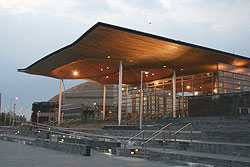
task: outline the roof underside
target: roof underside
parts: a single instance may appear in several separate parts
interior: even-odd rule
[[[217,63],[219,62],[246,68],[250,68],[250,59],[248,58],[228,53],[199,46],[183,42],[157,36],[136,31],[103,23],[98,23],[92,27],[75,42],[45,57],[24,69],[19,69],[20,72],[25,72],[31,74],[40,75],[62,79],[81,79],[110,84],[118,83],[119,60],[123,60],[123,83],[135,83],[140,81],[140,71],[143,70],[151,72],[148,76],[143,79],[145,81],[150,81],[168,77],[172,75],[173,67],[176,71],[177,75],[187,75],[217,70]],[[77,76],[72,75],[74,71],[78,72]]]

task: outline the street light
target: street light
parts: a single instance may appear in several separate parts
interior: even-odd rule
[[[10,100],[10,123],[11,125],[11,121],[12,109],[12,101],[14,100],[18,101],[16,100],[19,100],[19,97],[14,97],[16,98],[7,98],[5,99]],[[14,122],[14,113],[13,116],[13,120],[12,125]],[[14,104],[14,108],[15,110],[15,105],[17,104]]]
[[[150,73],[150,72],[145,71],[141,71],[141,83],[140,98],[140,130],[142,130],[142,111],[143,113],[142,108],[143,106],[142,101],[143,103],[142,98],[142,94],[143,88],[142,90],[143,84],[142,85],[143,81],[143,74],[147,74],[146,75]]]

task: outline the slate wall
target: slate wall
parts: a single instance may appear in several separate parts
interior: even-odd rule
[[[209,96],[202,96],[190,98],[188,101],[188,113],[189,117],[206,116],[235,116],[239,115],[239,109],[236,107],[249,107],[250,109],[250,92],[242,92],[240,93],[224,94]],[[247,109],[243,109],[241,114],[247,114]]]

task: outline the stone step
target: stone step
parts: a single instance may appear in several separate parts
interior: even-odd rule
[[[146,149],[149,156],[148,156],[150,160],[154,160],[166,162],[173,161],[173,160],[178,161],[184,161],[200,163],[210,165],[222,167],[234,166],[241,167],[250,166],[250,158],[246,157],[233,156],[227,155],[217,154],[205,153],[197,152],[193,151],[168,149],[164,150],[160,148],[154,148],[150,147]],[[118,153],[122,156],[130,156],[125,151],[121,149],[122,150]],[[136,147],[132,147],[128,148],[127,146],[127,150],[129,151]],[[139,157],[144,158],[144,156],[139,156],[139,153],[137,156],[139,159]]]

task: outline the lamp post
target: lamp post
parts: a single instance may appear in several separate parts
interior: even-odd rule
[[[10,123],[11,125],[11,120],[12,110],[12,104],[13,100],[17,100],[15,101],[19,100],[19,97],[14,97],[16,98],[7,98],[5,99],[10,100]],[[13,120],[14,122],[14,113],[13,115]],[[14,108],[15,106],[17,104],[14,104]],[[12,123],[13,125],[13,121]]]
[[[140,130],[142,130],[142,115],[143,109],[142,111],[143,103],[142,105],[143,101],[142,97],[143,93],[142,95],[143,87],[143,74],[146,73],[144,74],[149,74],[150,72],[145,71],[141,71],[141,82],[140,97]]]

